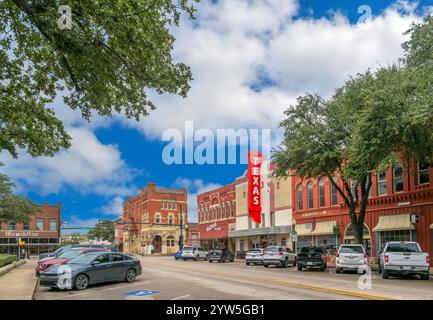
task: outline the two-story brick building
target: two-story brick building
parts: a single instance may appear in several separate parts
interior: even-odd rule
[[[366,212],[364,228],[364,243],[371,256],[376,256],[387,241],[418,241],[423,249],[432,255],[433,239],[432,235],[433,221],[433,170],[423,163],[412,161],[407,165],[397,164],[382,174],[372,175],[372,184]],[[328,179],[306,179],[302,180],[298,177],[293,178],[293,214],[295,226],[298,236],[298,248],[310,244],[314,244],[335,247],[342,243],[350,243],[354,241],[353,231],[350,225],[350,219],[348,215],[348,209],[345,205],[343,200]],[[337,176],[333,178],[342,186],[342,182]]]
[[[200,236],[200,242],[201,246],[207,249],[216,248],[226,248],[233,249],[233,243],[229,241],[229,232],[234,226],[236,219],[235,186],[233,183],[204,193],[197,196],[199,230]]]
[[[183,243],[186,239],[187,209],[187,189],[157,188],[155,183],[148,183],[147,188],[142,188],[136,196],[129,198],[123,205],[123,216],[121,225],[123,230],[123,252],[143,254],[172,254],[179,250],[179,243],[182,228]]]
[[[13,221],[6,221],[0,222],[0,253],[17,254],[18,246],[17,240],[20,238],[25,244],[20,248],[27,249],[29,254],[37,254],[52,251],[55,247],[59,245],[61,221],[61,207],[60,203],[54,206],[44,203],[46,204],[40,206],[40,211],[31,216],[30,222],[26,224],[16,223]]]

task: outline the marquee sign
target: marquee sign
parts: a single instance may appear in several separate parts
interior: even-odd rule
[[[248,207],[249,215],[253,221],[259,224],[261,223],[261,163],[263,162],[264,158],[261,152],[253,151],[249,151],[248,154]]]

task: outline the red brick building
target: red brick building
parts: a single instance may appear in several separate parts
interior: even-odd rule
[[[208,249],[213,248],[225,248],[233,249],[234,245],[229,241],[228,234],[229,230],[234,229],[236,220],[235,185],[234,183],[228,185],[200,194],[197,198],[200,239],[201,246]]]
[[[25,244],[21,249],[27,249],[30,254],[37,254],[51,251],[59,244],[59,240],[61,235],[60,231],[61,223],[61,207],[60,203],[54,206],[44,203],[46,204],[40,206],[40,211],[32,216],[30,223],[26,224],[18,223],[11,221],[6,221],[0,222],[0,253],[16,254],[18,247],[17,239],[20,237]]]
[[[186,236],[187,212],[187,190],[156,187],[156,183],[148,183],[147,188],[142,188],[136,196],[128,198],[123,207],[123,250],[126,252],[144,254],[171,254],[179,250],[179,241],[182,229],[182,235],[185,243]]]
[[[187,228],[187,245],[195,247],[200,247],[200,236],[199,227],[198,223],[188,223]]]
[[[417,161],[411,161],[409,165],[398,164],[391,168],[385,174],[373,175],[372,180],[372,186],[368,202],[364,228],[364,243],[370,252],[370,256],[377,256],[381,248],[389,241],[418,241],[423,250],[432,255],[433,239],[432,235],[433,221],[433,170],[426,165]],[[298,248],[309,244],[328,245],[334,247],[341,243],[352,243],[354,239],[347,208],[339,194],[331,185],[329,179],[307,179],[302,181],[296,176],[293,180],[293,216],[296,230],[298,234]],[[341,187],[342,181],[335,177]]]

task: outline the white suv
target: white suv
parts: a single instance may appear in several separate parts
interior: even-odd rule
[[[287,268],[290,264],[295,267],[297,263],[297,257],[295,253],[289,248],[282,246],[270,246],[265,249],[263,259],[263,263],[264,267],[269,267],[267,266],[272,265],[281,266]]]
[[[368,257],[363,246],[359,244],[342,244],[339,249],[336,256],[336,273],[340,273],[346,270],[355,270],[359,273],[366,273],[368,266]]]
[[[206,260],[208,257],[208,252],[205,250],[201,248],[198,248],[190,246],[185,246],[184,248],[183,246],[182,254],[181,258],[184,260],[192,259],[197,260],[201,259]]]

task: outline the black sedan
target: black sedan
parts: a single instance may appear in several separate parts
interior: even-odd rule
[[[227,249],[214,249],[209,252],[209,254],[208,259],[210,263],[214,261],[223,262],[234,262],[234,254],[232,253]]]
[[[40,280],[40,285],[43,286],[62,289],[71,289],[84,290],[90,285],[98,283],[117,281],[133,282],[138,274],[139,276],[142,271],[140,261],[128,255],[121,253],[90,252],[79,256],[71,260],[67,264],[54,266],[41,273]]]

